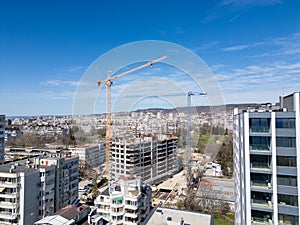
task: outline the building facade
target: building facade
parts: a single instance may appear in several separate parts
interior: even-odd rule
[[[130,140],[123,138],[115,138],[110,145],[110,168],[111,178],[115,180],[122,176],[133,176],[133,175],[141,177],[145,183],[154,183],[174,174],[178,169],[178,164],[176,154],[178,139],[174,136],[160,135],[156,137],[149,137],[137,138]]]
[[[71,204],[75,200],[78,198],[78,183],[79,169],[78,171],[79,163],[79,158],[77,157],[62,158],[58,157],[46,157],[44,158],[37,158],[35,163],[40,166],[45,167],[51,166],[55,166],[55,182],[54,193],[55,197],[54,208],[54,212],[55,212],[66,206]]]
[[[0,115],[0,162],[1,164],[4,160],[4,156],[5,142],[5,115]]]
[[[20,161],[0,165],[0,224],[11,224],[20,225],[33,224],[38,219],[51,214],[54,213],[54,173],[55,169],[54,167],[44,168],[45,167],[38,168],[35,166],[33,160],[28,159],[26,160],[18,160]]]
[[[78,158],[43,158],[37,157],[35,158],[30,158],[0,165],[0,224],[8,224],[23,225],[32,224],[36,221],[47,216],[51,215],[58,210],[72,203],[78,196]]]
[[[78,156],[81,164],[82,163],[84,167],[94,167],[92,168],[98,167],[103,163],[105,162],[105,142],[102,142],[97,145],[90,145],[82,146],[70,147],[69,150],[70,150],[72,155],[74,156]]]
[[[152,198],[152,191],[150,187],[146,185],[142,185],[142,182],[140,178],[129,178],[122,176],[118,181],[111,183],[107,187],[103,188],[99,195],[94,202],[97,209],[94,214],[90,216],[90,224],[95,225],[99,225],[101,221],[109,222],[112,224],[137,225],[140,225],[150,211],[151,204]]]
[[[248,110],[240,113],[235,108],[234,115],[233,146],[234,152],[234,175],[236,199],[235,210],[235,225],[246,225],[254,223],[259,224],[284,224],[299,225],[300,185],[300,104],[299,93],[295,93],[290,95],[280,98],[280,105],[276,106],[268,105],[255,110]]]

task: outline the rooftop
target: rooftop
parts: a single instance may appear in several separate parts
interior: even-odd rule
[[[143,225],[184,225],[182,224],[189,225],[213,225],[213,216],[214,215],[197,212],[188,211],[176,209],[169,208],[157,207],[158,208],[154,208],[146,219]]]
[[[0,172],[7,173],[24,172],[29,172],[35,170],[33,162],[33,159],[30,160],[30,163],[26,163],[28,162],[27,160],[29,159],[25,159],[23,160],[19,160],[17,161],[4,164],[1,164],[0,167]]]
[[[83,211],[88,209],[89,207],[90,206],[82,205],[78,206],[78,207],[74,205],[69,205],[64,208],[63,208],[55,213],[55,215],[59,215],[69,220],[73,219],[74,218],[78,215],[82,213]]]

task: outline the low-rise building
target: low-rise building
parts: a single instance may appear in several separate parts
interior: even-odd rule
[[[156,207],[149,214],[146,219],[142,224],[143,225],[182,225],[186,224],[191,225],[213,225],[214,223],[214,218],[212,214],[201,213],[197,212],[182,210],[170,208]]]
[[[97,208],[95,211],[94,215],[90,216],[90,224],[95,225],[99,225],[100,221],[109,222],[112,224],[137,225],[141,224],[146,216],[150,211],[152,195],[152,192],[150,187],[146,185],[142,185],[142,182],[140,178],[128,178],[123,176],[117,181],[109,184],[109,185],[102,189],[100,195],[95,199],[94,203]]]
[[[91,167],[99,167],[105,160],[105,142],[100,142],[99,144],[91,145],[80,146],[70,147],[69,150],[70,150],[72,155],[74,156],[78,156],[81,163],[83,163],[86,168],[86,166]]]
[[[78,206],[74,205],[69,205],[55,213],[54,215],[48,216],[34,223],[36,225],[70,225],[83,224],[87,224],[88,215],[90,211],[90,207],[86,205],[83,205],[79,204]]]

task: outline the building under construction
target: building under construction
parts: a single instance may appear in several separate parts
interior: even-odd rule
[[[170,135],[156,135],[158,136],[153,136],[130,139],[126,138],[120,138],[120,137],[113,139],[110,145],[110,158],[111,170],[110,168],[111,178],[114,180],[118,179],[121,175],[130,176],[134,175],[139,176],[143,179],[144,182],[150,184],[159,182],[166,178],[171,176],[178,171],[179,166],[178,165],[176,154],[178,140],[176,136]]]

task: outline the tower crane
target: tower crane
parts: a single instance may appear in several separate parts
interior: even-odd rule
[[[116,79],[128,74],[144,68],[148,66],[152,66],[153,64],[161,61],[167,58],[167,56],[163,56],[161,57],[149,62],[142,65],[129,70],[116,75],[111,77],[111,71],[109,71],[107,75],[107,79],[103,80],[98,80],[97,84],[98,84],[99,87],[102,83],[106,83],[106,153],[105,166],[106,174],[109,175],[110,146],[110,135],[111,115],[111,103],[110,105],[111,99],[111,87],[113,83],[112,80]]]

